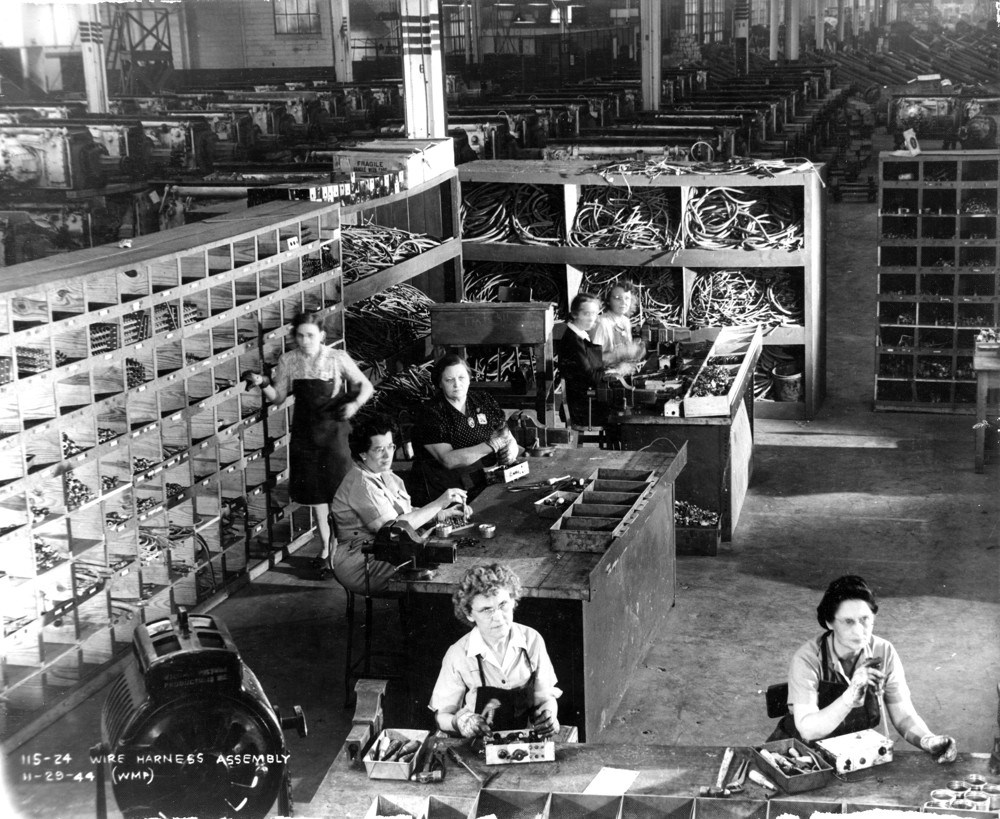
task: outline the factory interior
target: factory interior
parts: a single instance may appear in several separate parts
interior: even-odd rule
[[[16,1],[0,39],[0,715],[0,815],[26,819],[182,817],[732,819],[903,819],[924,812],[1000,818],[1000,144],[1000,17],[984,0],[760,0],[243,0],[62,3]]]

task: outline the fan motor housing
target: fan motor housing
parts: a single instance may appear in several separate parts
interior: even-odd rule
[[[103,750],[118,807],[127,819],[156,815],[229,816],[265,816],[283,787],[288,788],[287,752],[280,719],[268,701],[255,675],[243,662],[225,625],[211,616],[182,614],[176,621],[164,618],[136,628],[133,643],[134,653],[110,693],[102,711]]]

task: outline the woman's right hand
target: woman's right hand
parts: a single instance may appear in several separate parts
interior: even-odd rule
[[[439,496],[435,503],[443,509],[450,507],[457,504],[465,505],[467,494],[466,490],[459,488],[449,488]]]
[[[868,688],[880,689],[884,680],[884,671],[880,668],[861,664],[854,670],[847,693],[851,696],[854,707],[858,707],[864,702],[865,694]]]

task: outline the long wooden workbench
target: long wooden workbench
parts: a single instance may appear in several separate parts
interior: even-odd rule
[[[853,774],[855,781],[832,779],[820,789],[794,795],[776,794],[768,803],[763,788],[749,782],[745,793],[725,799],[696,798],[700,786],[714,783],[725,748],[718,747],[598,744],[557,745],[556,762],[489,767],[460,747],[460,753],[480,774],[493,774],[486,787],[491,791],[580,794],[604,766],[639,772],[626,794],[654,794],[689,798],[691,805],[678,804],[675,819],[697,816],[736,819],[771,819],[785,813],[808,819],[814,810],[838,813],[878,806],[904,806],[917,809],[927,800],[932,789],[945,787],[948,781],[973,773],[984,775],[990,782],[998,779],[988,774],[988,755],[960,754],[954,765],[940,766],[927,753],[895,750],[893,762]],[[432,795],[453,806],[455,816],[468,815],[480,791],[479,781],[450,761],[444,782],[423,785],[409,782],[367,779],[364,767],[352,767],[340,758],[328,772],[311,803],[301,807],[303,816],[360,819],[379,794],[412,799]],[[572,816],[606,816],[579,809]],[[508,819],[535,815],[510,811]],[[747,755],[750,749],[737,749],[738,754]],[[447,741],[460,746],[458,739]],[[981,814],[987,819],[997,814]]]
[[[560,703],[560,721],[578,727],[581,737],[595,736],[614,713],[624,693],[630,673],[643,658],[654,631],[663,624],[674,601],[676,568],[673,516],[674,481],[688,459],[685,446],[676,453],[606,451],[595,449],[557,449],[552,457],[529,459],[531,473],[514,484],[489,486],[473,501],[474,521],[496,524],[496,536],[460,550],[456,563],[439,565],[432,580],[395,581],[395,589],[408,592],[410,637],[407,645],[409,694],[422,710],[414,712],[415,728],[430,718],[425,708],[441,660],[448,646],[464,634],[466,627],[454,618],[450,597],[468,567],[498,561],[513,568],[525,588],[515,619],[539,630],[547,645],[563,694]],[[586,478],[600,468],[654,471],[657,476],[649,498],[624,530],[603,553],[551,550],[549,529],[555,521],[539,517],[533,505],[553,488],[511,492],[519,486],[565,476]]]

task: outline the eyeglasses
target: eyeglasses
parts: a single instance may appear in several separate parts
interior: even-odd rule
[[[495,607],[486,607],[478,609],[473,608],[472,611],[474,614],[478,614],[488,618],[492,617],[497,611],[504,613],[508,612],[513,607],[513,601],[507,600],[500,603]]]
[[[376,455],[391,454],[397,448],[395,444],[391,444],[383,446],[369,448],[368,452]]]
[[[847,628],[851,628],[860,623],[864,628],[868,628],[872,626],[875,618],[872,614],[871,616],[863,616],[859,618],[847,618],[835,617],[834,619]]]

